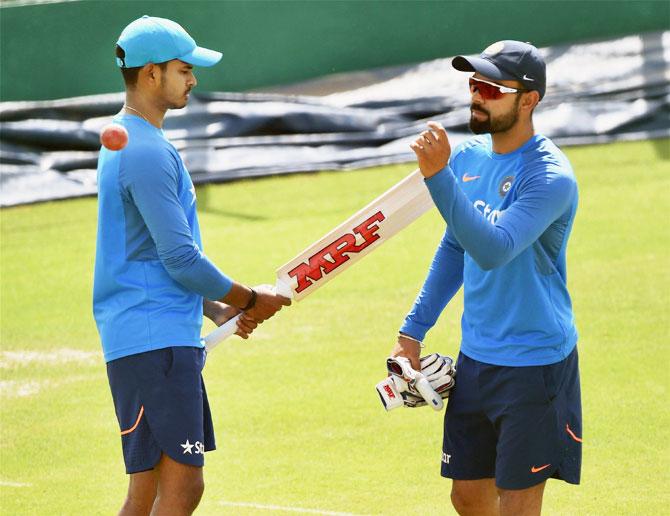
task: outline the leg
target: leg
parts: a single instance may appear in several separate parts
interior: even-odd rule
[[[458,379],[451,393],[445,414],[441,472],[442,476],[452,479],[451,501],[457,512],[462,515],[499,515],[499,498],[495,484],[496,430],[481,409],[482,404],[479,385],[479,363],[460,353],[457,365]]]
[[[152,435],[146,418],[144,405],[140,398],[141,387],[136,380],[139,375],[133,371],[146,360],[146,355],[132,355],[107,362],[107,372],[119,427],[126,473],[130,475],[127,495],[119,512],[120,516],[137,516],[150,514],[157,491],[157,476],[154,468],[160,457],[160,450]]]
[[[201,374],[204,364],[204,349],[189,347],[166,348],[124,357],[108,363],[108,374],[120,427],[126,472],[132,473],[129,494],[121,514],[190,515],[198,505],[204,490],[202,468],[204,464],[204,452],[215,448],[210,411]],[[177,457],[177,462],[169,457]]]
[[[119,513],[119,516],[149,516],[157,493],[157,477],[155,471],[151,470],[143,472],[131,474],[129,484],[128,493],[124,504]]]
[[[539,516],[541,513],[543,494],[546,483],[546,481],[526,489],[516,490],[499,489],[500,499],[500,512],[501,516]]]
[[[499,496],[495,484],[495,479],[491,478],[486,479],[472,480],[454,480],[452,484],[451,499],[453,505],[457,512],[462,516],[497,516],[500,514],[499,507]]]
[[[204,484],[202,467],[192,466],[177,462],[163,454],[157,467],[158,483],[157,496],[151,514],[155,516],[186,516],[191,515],[198,505],[204,491]]]

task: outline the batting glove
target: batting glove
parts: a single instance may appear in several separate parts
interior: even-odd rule
[[[435,353],[421,358],[421,371],[416,371],[411,368],[409,360],[403,357],[387,358],[387,366],[390,376],[377,384],[376,388],[382,403],[387,411],[401,406],[412,407],[419,407],[429,404],[436,410],[440,410],[443,405],[442,400],[448,397],[455,383],[454,378],[456,372],[453,361],[450,357]]]

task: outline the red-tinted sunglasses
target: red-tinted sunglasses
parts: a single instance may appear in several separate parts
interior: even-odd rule
[[[469,85],[471,94],[478,92],[484,100],[497,100],[503,97],[504,94],[511,93],[520,93],[518,92],[529,91],[521,88],[514,88],[508,87],[480,79],[469,77]]]

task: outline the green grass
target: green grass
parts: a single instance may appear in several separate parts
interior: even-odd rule
[[[260,327],[252,341],[228,340],[209,356],[205,373],[218,439],[218,451],[207,455],[206,492],[198,514],[293,514],[285,511],[223,505],[222,501],[368,514],[453,514],[448,498],[450,483],[439,476],[442,416],[427,409],[383,412],[373,386],[385,375],[384,363],[396,331],[421,284],[444,224],[434,210],[327,286]],[[584,454],[581,487],[550,480],[545,497],[545,514],[665,514],[668,504],[670,421],[667,410],[670,312],[668,203],[670,188],[668,140],[566,149],[580,182],[580,208],[569,250],[569,279],[579,328],[584,414]],[[72,363],[13,363],[4,354],[0,364],[0,511],[5,514],[110,514],[119,508],[126,486],[117,427],[102,358]],[[2,351],[47,351],[67,348],[97,353],[100,348],[90,307],[96,219],[96,199],[83,199],[2,210],[0,304]],[[412,170],[412,164],[347,172],[284,177],[199,188],[200,217],[207,253],[230,275],[246,283],[273,282],[274,269]],[[461,294],[449,306],[427,340],[428,349],[456,355],[458,349]],[[34,391],[18,395],[17,387]]]

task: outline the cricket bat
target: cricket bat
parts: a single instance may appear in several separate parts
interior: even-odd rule
[[[417,169],[320,239],[312,244],[276,271],[276,293],[299,302],[388,240],[417,219],[434,205],[419,169]],[[237,331],[237,316],[205,336],[203,340],[207,351],[211,351],[216,345]]]

